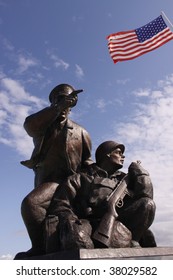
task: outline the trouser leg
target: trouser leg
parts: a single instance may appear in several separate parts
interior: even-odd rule
[[[154,219],[155,213],[155,205],[154,201],[148,198],[140,198],[139,200],[135,201],[130,205],[120,211],[118,219],[131,231],[133,240],[138,241],[140,240],[144,232],[149,228],[152,223]]]
[[[46,216],[47,210],[49,206],[54,193],[58,185],[59,184],[51,182],[49,183],[45,183],[36,188],[27,195],[24,199],[21,206],[21,213],[26,227],[32,244],[32,248],[43,248],[44,244],[43,229],[43,223]]]

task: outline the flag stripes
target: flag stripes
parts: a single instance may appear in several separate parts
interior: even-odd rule
[[[166,25],[166,28],[162,30],[152,37],[142,42],[140,42],[136,32],[136,30],[125,31],[112,34],[107,37],[108,43],[108,47],[110,55],[115,63],[119,61],[128,60],[133,59],[148,52],[153,50],[161,46],[169,41],[173,39],[173,33]]]

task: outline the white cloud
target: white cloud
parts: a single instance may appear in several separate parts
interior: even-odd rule
[[[26,133],[23,127],[23,123],[26,117],[30,114],[35,110],[39,110],[40,109],[47,104],[47,102],[29,94],[24,88],[20,82],[12,79],[8,77],[4,77],[1,79],[0,90],[0,101],[1,99],[0,108],[0,143],[7,145],[17,150],[18,153],[26,157],[30,156],[33,146],[32,140]]]
[[[45,103],[42,99],[42,102],[38,97],[31,95],[27,92],[19,81],[7,77],[3,77],[5,78],[2,78],[1,83],[2,88],[5,89],[4,96],[9,97],[10,97],[10,100],[14,100],[17,101],[17,100],[21,102],[28,102],[35,103],[36,106],[39,107],[43,105],[43,102],[45,105]]]
[[[155,98],[153,99],[158,98],[162,97],[163,94],[162,93],[160,90],[153,90],[151,94],[152,98]]]
[[[76,69],[75,71],[77,78],[79,78],[80,79],[84,77],[84,73],[82,68],[77,64],[75,65]]]
[[[14,49],[14,47],[11,43],[7,38],[4,38],[2,41],[4,46],[6,50],[11,51],[15,50]]]
[[[144,96],[142,97],[145,97],[150,95],[150,89],[139,89],[135,92],[134,93],[135,95],[140,97]]]
[[[7,112],[4,110],[0,110],[0,125],[3,124],[7,116]]]
[[[125,79],[120,79],[116,80],[117,85],[118,84],[122,84],[123,85],[127,84],[130,80],[129,78]]]
[[[153,227],[156,233],[159,234],[159,242],[169,245],[173,245],[173,238],[172,234],[173,222],[172,218],[173,214],[172,206],[173,196],[173,148],[173,135],[172,131],[173,125],[173,119],[172,115],[173,109],[173,75],[171,75],[164,80],[158,82],[157,89],[141,89],[134,93],[137,99],[135,110],[128,118],[128,122],[122,122],[115,126],[115,139],[124,143],[126,147],[126,166],[127,168],[131,161],[141,160],[143,165],[150,173],[154,186],[155,199],[157,207],[155,223]],[[170,235],[168,239],[164,240],[166,235]],[[145,105],[144,101],[143,97],[145,97]]]
[[[0,255],[0,260],[11,260],[15,258],[10,254],[5,254],[1,256]]]
[[[105,111],[104,110],[107,104],[107,102],[102,98],[97,100],[97,105],[96,103],[97,108],[101,110],[101,111]]]
[[[60,67],[64,69],[65,70],[67,70],[69,68],[69,64],[63,60],[57,57],[57,58],[54,59],[54,64],[56,68],[59,68]]]
[[[25,56],[21,54],[18,58],[19,70],[21,73],[27,71],[28,69],[28,68],[38,65],[38,61],[34,58],[30,57],[25,57]]]
[[[72,16],[72,21],[75,22],[81,21],[85,18],[84,17],[80,15],[81,16],[74,16],[76,15]]]
[[[157,222],[153,224],[152,229],[155,234],[156,238],[156,242],[160,244],[160,245],[164,247],[165,246],[171,246],[172,244],[172,227],[173,229],[172,221],[162,221],[161,223]]]
[[[95,101],[96,106],[102,113],[106,111],[106,109],[110,106],[117,106],[117,103],[120,107],[122,105],[120,100],[116,99],[116,98],[112,100],[105,100],[104,98],[100,98]]]
[[[69,67],[70,66],[69,63],[65,62],[64,60],[60,58],[56,55],[54,53],[52,50],[48,50],[47,53],[52,61],[54,62],[54,66],[57,68],[59,68],[59,67],[63,69],[63,70],[67,70]]]

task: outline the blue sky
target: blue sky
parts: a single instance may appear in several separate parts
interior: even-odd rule
[[[60,83],[68,83],[77,88],[83,88],[84,92],[80,94],[77,106],[73,109],[70,117],[88,130],[92,138],[93,154],[97,146],[105,140],[114,140],[124,143],[126,147],[124,172],[132,161],[141,160],[143,165],[150,173],[154,186],[154,198],[157,206],[156,217],[152,227],[155,234],[158,246],[173,246],[173,238],[172,234],[173,224],[173,212],[172,208],[173,192],[173,145],[173,136],[172,132],[173,122],[173,70],[172,66],[173,40],[158,49],[133,60],[113,64],[108,52],[106,36],[112,33],[138,28],[159,16],[162,9],[173,22],[173,5],[172,0],[120,1],[108,0],[104,1],[94,0],[59,0],[0,0],[0,132],[1,198],[0,207],[1,219],[0,242],[0,259],[11,259],[17,252],[28,250],[30,246],[30,241],[25,229],[20,213],[21,200],[32,190],[34,175],[32,171],[20,165],[20,161],[29,158],[33,148],[32,140],[23,129],[23,123],[26,116],[48,105],[48,95],[52,88]]]

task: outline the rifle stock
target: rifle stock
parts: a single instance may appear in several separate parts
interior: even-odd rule
[[[94,233],[93,232],[92,238],[95,242],[97,244],[101,244],[103,248],[104,247],[109,248],[110,246],[111,238],[112,234],[112,230],[114,227],[115,221],[116,219],[114,215],[113,216],[111,212],[106,212],[103,217],[98,227]]]
[[[124,197],[127,188],[128,180],[128,175],[126,175],[120,182],[117,187],[111,194],[108,198],[107,200],[108,206],[108,211],[104,214],[98,227],[95,231],[92,236],[92,238],[96,244],[101,244],[103,248],[104,247],[110,247],[111,243],[112,234],[115,227],[116,220],[118,216],[118,215],[115,208],[121,198]]]

